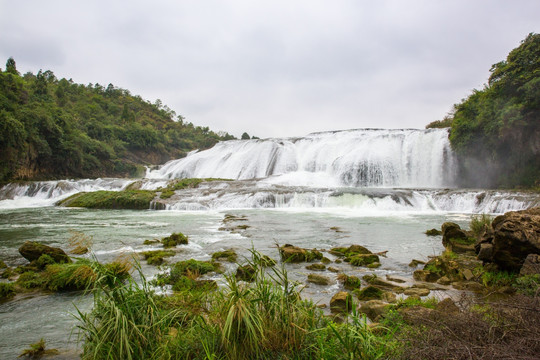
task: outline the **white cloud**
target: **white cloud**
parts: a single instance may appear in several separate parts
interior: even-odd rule
[[[145,2],[94,1],[85,3],[68,1],[0,1],[0,60],[13,55],[21,72],[51,69],[59,76],[83,83],[115,84],[152,101],[157,98],[196,124],[230,132],[238,136],[244,131],[259,136],[298,136],[314,131],[366,127],[423,127],[431,121],[442,118],[451,106],[486,81],[491,64],[500,61],[530,32],[539,32],[540,3],[534,0],[506,1],[362,1],[167,1]]]

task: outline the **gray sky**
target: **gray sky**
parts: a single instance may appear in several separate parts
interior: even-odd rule
[[[481,88],[488,78],[491,65],[500,61],[531,32],[540,32],[540,0],[487,0],[346,1],[294,0],[168,1],[26,1],[0,0],[0,67],[4,68],[5,60],[12,55],[20,72],[51,70],[59,77],[71,78],[78,83],[114,84],[153,102],[158,99],[196,125],[207,126],[216,131],[223,130],[238,136],[244,131],[260,137],[300,136],[317,131],[357,128],[423,128],[427,123],[441,118],[474,88]]]

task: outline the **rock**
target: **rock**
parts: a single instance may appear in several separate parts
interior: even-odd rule
[[[428,230],[424,233],[428,236],[437,236],[442,235],[442,231],[441,231],[437,229],[433,228],[433,229]]]
[[[362,254],[372,254],[372,252],[366,248],[360,245],[352,245],[346,248],[344,247],[337,247],[330,249],[330,253],[336,256],[347,257],[351,257],[355,255]]]
[[[330,284],[330,280],[328,277],[316,274],[309,274],[307,280],[308,282],[313,283],[319,285],[328,285]]]
[[[44,254],[49,255],[57,263],[69,263],[72,261],[69,257],[62,249],[48,246],[37,242],[26,241],[19,249],[19,253],[30,262],[37,260]]]
[[[409,280],[407,279],[399,276],[393,275],[386,275],[386,279],[393,282],[400,283],[405,283]]]
[[[426,296],[430,294],[430,290],[429,289],[421,288],[408,288],[404,290],[404,295],[411,296],[417,296],[421,297]]]
[[[415,283],[411,288],[428,289],[433,291],[434,290],[446,290],[445,288],[441,287],[429,282],[417,282],[419,283]]]
[[[367,266],[374,263],[378,263],[379,262],[379,258],[377,255],[373,254],[358,254],[349,258],[349,261],[351,265],[356,266]]]
[[[442,236],[443,236],[442,240],[443,246],[447,247],[450,239],[459,239],[466,240],[470,237],[468,232],[461,229],[459,225],[455,223],[451,222],[444,222],[441,228],[442,230]]]
[[[382,300],[389,303],[393,303],[397,302],[397,296],[393,293],[388,291],[383,293]]]
[[[306,262],[314,260],[320,260],[324,257],[321,252],[317,250],[309,250],[294,246],[289,244],[285,244],[279,248],[280,256],[281,254],[282,261],[294,263],[307,261]]]
[[[384,280],[380,278],[373,274],[374,275],[363,275],[362,279],[370,284],[375,286],[393,290],[402,289],[404,289],[400,286]]]
[[[448,314],[455,313],[459,313],[460,311],[459,309],[452,299],[448,298],[446,298],[439,302],[438,302],[435,308],[438,311]]]
[[[422,265],[427,264],[423,261],[414,259],[409,263],[409,267],[417,267],[418,265]]]
[[[526,258],[522,266],[520,271],[520,275],[531,275],[540,274],[540,255],[536,254],[529,254]]]
[[[174,246],[180,245],[184,245],[188,244],[188,237],[183,234],[179,232],[180,233],[173,233],[169,236],[162,239],[161,242],[165,248],[176,247]]]
[[[371,285],[370,285],[362,289],[358,290],[357,289],[354,293],[357,297],[358,299],[362,301],[373,300],[381,300],[383,297],[383,291],[378,288]]]
[[[389,305],[380,300],[371,300],[362,304],[359,310],[360,313],[364,313],[369,319],[373,321],[377,321],[377,319],[385,314],[389,311],[390,307]]]
[[[367,265],[367,269],[368,268],[372,269],[380,267],[382,265],[378,262],[374,262],[372,263]]]
[[[330,307],[332,311],[339,312],[348,312],[348,311],[352,310],[353,304],[353,299],[351,294],[347,292],[343,291],[340,291],[333,296],[330,301]]]
[[[361,281],[358,277],[354,276],[349,276],[345,274],[339,274],[338,276],[338,280],[342,283],[345,288],[349,290],[359,289],[361,285]]]
[[[477,282],[471,281],[465,281],[461,282],[457,281],[459,282],[453,282],[452,285],[455,289],[460,290],[465,290],[477,292],[480,292],[484,290],[484,286]]]
[[[314,263],[316,264],[313,264],[306,266],[306,269],[316,271],[322,271],[326,270],[326,266],[322,264],[318,263]]]
[[[338,268],[332,267],[328,267],[327,270],[331,272],[338,273],[340,270]]]
[[[143,245],[150,245],[159,244],[160,242],[161,241],[157,239],[149,240],[148,239],[143,242]]]
[[[464,269],[462,272],[462,274],[465,280],[469,281],[474,278],[474,275],[470,269]]]
[[[436,284],[445,285],[450,285],[451,281],[447,276],[444,276],[442,277],[436,281],[438,283]]]
[[[251,265],[243,265],[245,266],[240,266],[237,268],[236,275],[236,279],[241,280],[248,282],[251,282],[255,280],[256,274],[256,269]]]
[[[507,213],[495,218],[492,223],[492,228],[487,230],[476,245],[476,249],[478,253],[478,258],[483,261],[495,263],[502,270],[519,272],[529,254],[533,254],[540,255],[540,207]],[[483,244],[492,244],[491,251],[488,245]]]
[[[326,265],[327,264],[331,263],[331,260],[326,257],[323,257],[321,260],[322,263]]]
[[[422,281],[433,282],[437,281],[441,276],[439,274],[426,270],[415,270],[413,274],[413,278],[418,281]]]

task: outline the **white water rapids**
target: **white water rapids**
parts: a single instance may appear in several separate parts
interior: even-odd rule
[[[204,183],[197,188],[180,190],[168,200],[157,200],[161,203],[150,207],[171,210],[210,210],[260,208],[321,209],[356,212],[365,214],[387,212],[423,212],[501,213],[540,205],[539,195],[532,193],[502,191],[451,189],[455,183],[456,161],[448,140],[448,131],[444,129],[416,130],[390,130],[365,129],[311,134],[302,138],[222,141],[209,150],[190,153],[187,157],[169,162],[155,170],[149,170],[145,179],[139,180],[139,188],[153,190],[166,186],[171,179],[184,178],[222,178],[235,180]],[[38,182],[13,183],[0,188],[0,208],[18,208],[54,205],[58,201],[80,191],[123,190],[136,179],[85,179]]]

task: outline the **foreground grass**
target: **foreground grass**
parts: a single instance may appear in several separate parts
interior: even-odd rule
[[[105,281],[99,269],[94,269],[97,275],[94,285],[94,309],[89,313],[79,313],[79,328],[83,346],[83,359],[347,359],[481,359],[534,358],[540,351],[540,304],[537,291],[534,296],[514,295],[509,301],[497,303],[478,303],[466,298],[456,305],[453,301],[421,300],[412,298],[401,301],[390,309],[378,324],[370,324],[353,308],[352,313],[327,316],[310,301],[302,300],[300,285],[289,281],[285,268],[274,267],[267,269],[258,262],[259,254],[252,250],[253,260],[246,264],[257,269],[253,283],[242,282],[231,274],[225,276],[225,286],[218,289],[189,287],[170,296],[157,296],[142,275],[140,283],[129,279],[127,283]],[[204,264],[185,261],[171,270],[169,277],[182,276],[205,273]]]

